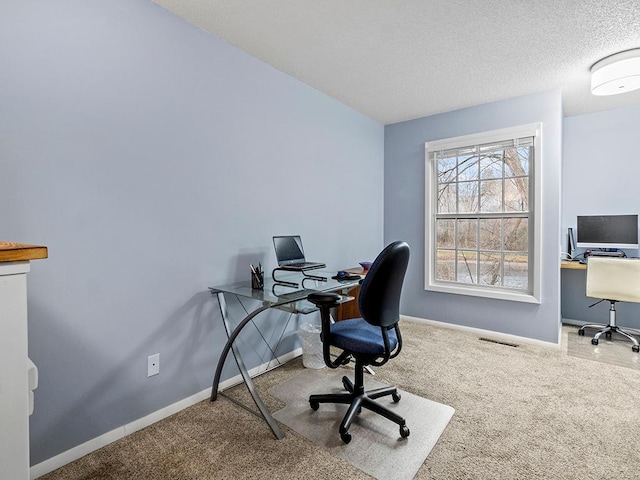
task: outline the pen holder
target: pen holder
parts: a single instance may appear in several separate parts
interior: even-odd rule
[[[264,286],[264,272],[260,271],[261,272],[255,272],[251,271],[251,285],[252,289],[261,290],[263,290]]]

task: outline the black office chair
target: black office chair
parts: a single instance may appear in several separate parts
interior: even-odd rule
[[[402,398],[395,387],[386,387],[366,392],[364,388],[364,368],[369,365],[381,366],[399,354],[402,346],[402,340],[399,327],[399,305],[402,286],[410,255],[409,245],[404,242],[396,242],[389,245],[378,255],[362,283],[358,301],[362,318],[352,319],[331,323],[330,309],[338,304],[340,296],[334,293],[316,293],[309,295],[308,300],[318,306],[321,311],[323,352],[325,364],[332,369],[348,363],[352,356],[355,360],[355,377],[353,383],[346,375],[341,380],[348,393],[310,395],[309,401],[312,409],[317,411],[320,403],[338,403],[350,405],[339,429],[341,439],[346,443],[350,443],[351,435],[348,431],[350,426],[362,407],[370,410],[398,424],[401,437],[406,438],[410,433],[404,418],[374,400],[390,394],[395,404]],[[337,347],[343,351],[333,361],[330,354],[330,346]]]

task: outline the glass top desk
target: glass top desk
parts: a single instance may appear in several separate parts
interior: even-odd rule
[[[312,278],[304,277],[302,273],[295,273],[287,274],[284,279],[300,283],[300,287],[294,288],[280,284],[270,279],[265,279],[263,290],[252,289],[250,280],[214,287],[210,287],[211,293],[217,296],[221,314],[228,340],[223,349],[216,370],[212,386],[211,402],[217,399],[220,378],[228,353],[232,352],[243,379],[262,416],[273,432],[277,439],[282,439],[284,435],[260,397],[245,366],[241,355],[234,342],[239,334],[250,321],[263,311],[274,308],[292,313],[306,314],[316,310],[315,306],[306,300],[309,294],[316,292],[337,292],[344,295],[359,284],[360,279],[338,281],[330,278],[336,273],[314,270],[313,273],[326,277],[326,281]],[[225,295],[232,295],[239,297],[250,298],[261,302],[261,306],[250,312],[232,329],[230,323],[225,300]],[[348,301],[353,298],[345,296],[342,301]]]

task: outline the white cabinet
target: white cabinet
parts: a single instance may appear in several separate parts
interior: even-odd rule
[[[37,372],[28,358],[27,293],[27,274],[30,270],[29,259],[46,258],[47,248],[0,242],[0,479],[28,480],[30,468],[29,459],[29,422],[30,398],[33,389],[37,384]]]
[[[0,479],[29,479],[29,402],[27,340],[27,305],[26,276],[30,266],[28,261],[18,263],[0,263],[0,469]]]

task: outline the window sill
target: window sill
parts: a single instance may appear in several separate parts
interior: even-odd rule
[[[476,286],[453,285],[437,284],[427,284],[424,290],[443,293],[447,293],[503,300],[520,302],[524,303],[541,304],[539,296],[525,293],[506,291],[499,291],[489,288],[484,288]]]

